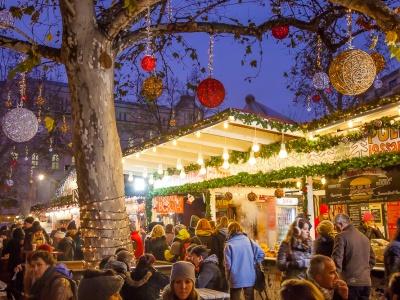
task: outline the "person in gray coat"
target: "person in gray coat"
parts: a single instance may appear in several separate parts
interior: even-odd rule
[[[375,264],[375,256],[370,244],[369,239],[353,226],[348,215],[344,214],[339,214],[335,216],[333,223],[338,233],[335,238],[332,258],[334,261],[338,272],[349,287],[349,299],[356,300],[368,300],[370,295],[371,285],[370,271]]]

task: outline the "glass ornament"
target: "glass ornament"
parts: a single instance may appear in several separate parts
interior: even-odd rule
[[[283,39],[287,37],[289,33],[289,26],[287,25],[277,25],[272,28],[272,35],[277,39]]]
[[[163,84],[161,79],[156,76],[150,76],[143,82],[142,91],[142,95],[148,100],[154,101],[155,100],[159,97],[161,96],[163,88]]]
[[[203,106],[210,108],[214,108],[220,105],[224,101],[225,95],[225,89],[223,84],[218,80],[210,77],[200,82],[197,88],[197,95],[200,102]]]
[[[150,55],[146,55],[142,58],[141,62],[141,66],[144,71],[149,72],[153,71],[155,69],[156,65],[156,59],[154,56]]]
[[[329,86],[329,77],[326,73],[321,71],[314,74],[313,79],[312,78],[313,86],[318,90],[323,90],[328,88]]]
[[[6,136],[12,140],[19,143],[28,141],[33,138],[36,134],[38,130],[38,122],[37,118],[33,112],[27,109],[20,107],[11,110],[3,117],[2,126],[3,131]]]

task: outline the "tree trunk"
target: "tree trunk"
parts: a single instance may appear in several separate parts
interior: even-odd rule
[[[65,0],[61,2],[63,20],[63,35],[62,58],[67,72],[72,106],[73,136],[73,147],[76,164],[79,195],[81,230],[84,240],[85,260],[99,260],[105,255],[114,254],[115,248],[122,247],[132,248],[129,237],[129,220],[125,209],[124,188],[121,147],[116,125],[114,102],[114,59],[111,49],[111,43],[98,29],[94,21],[93,3],[89,1],[81,1],[75,0],[75,4],[71,6],[71,1]]]

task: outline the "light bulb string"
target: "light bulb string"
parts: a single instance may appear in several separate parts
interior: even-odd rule
[[[347,23],[348,37],[348,41],[347,43],[348,49],[353,49],[352,40],[353,40],[352,33],[352,13],[351,9],[349,9],[347,10],[346,19]]]
[[[316,65],[318,70],[319,70],[323,69],[321,67],[321,56],[322,44],[320,35],[317,35],[317,47],[316,51],[317,49],[316,58]]]
[[[208,61],[208,65],[209,77],[212,77],[213,73],[214,65],[214,34],[211,34],[210,37],[209,43],[208,56],[209,60]]]
[[[23,107],[23,103],[25,99],[26,101],[26,73],[24,72],[22,73],[21,74],[21,78],[19,83],[20,99],[19,104],[18,102],[18,107]]]
[[[151,53],[151,46],[152,36],[151,27],[150,6],[147,7],[146,22],[146,37],[147,35],[146,42],[146,46],[145,53],[146,55],[150,55]]]
[[[167,0],[167,8],[168,20],[171,24],[172,20],[172,11],[171,0]]]

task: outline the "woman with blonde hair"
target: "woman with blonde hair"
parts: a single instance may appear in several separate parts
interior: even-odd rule
[[[318,238],[314,241],[313,254],[317,254],[324,255],[330,257],[331,257],[333,249],[335,232],[334,230],[334,226],[332,222],[328,220],[323,220],[318,224],[317,228]]]
[[[209,249],[213,248],[212,247],[212,238],[213,230],[210,223],[207,219],[203,218],[201,218],[198,222],[195,231],[195,236],[201,241],[202,245],[204,245]]]
[[[280,300],[291,300],[295,299],[300,300],[325,300],[323,295],[316,286],[309,281],[305,280],[294,279],[290,279],[283,282],[280,292]]]
[[[165,250],[169,249],[166,239],[164,227],[162,225],[158,224],[152,228],[151,235],[147,237],[145,241],[145,249],[146,253],[150,253],[154,255],[154,257],[158,260],[165,260],[164,254]]]
[[[306,278],[306,272],[310,263],[312,247],[312,241],[310,235],[310,225],[307,219],[301,218],[297,218],[290,226],[286,238],[280,245],[277,258],[277,265],[279,270],[283,272],[283,280],[296,278],[299,279]]]

